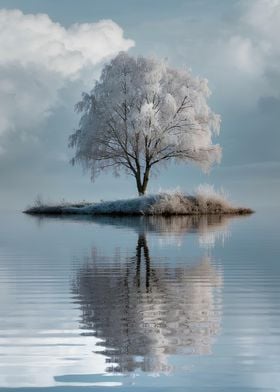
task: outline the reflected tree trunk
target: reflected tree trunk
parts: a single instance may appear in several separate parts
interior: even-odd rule
[[[149,249],[147,243],[146,236],[143,232],[143,234],[139,234],[138,241],[136,248],[136,277],[137,287],[139,288],[141,285],[141,262],[143,257],[142,256],[142,249],[145,263],[145,284],[147,293],[149,291],[150,283],[150,277],[151,271]]]

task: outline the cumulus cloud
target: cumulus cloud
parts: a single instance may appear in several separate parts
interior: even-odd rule
[[[279,0],[256,0],[253,2],[248,3],[242,18],[243,21],[259,31],[266,36],[272,38],[273,40],[277,40],[279,35],[280,25],[279,27],[280,13],[280,4]]]
[[[110,20],[104,20],[94,23],[74,24],[67,29],[58,23],[53,22],[47,14],[24,14],[18,10],[0,10],[0,17],[0,116],[0,134],[10,131],[27,131],[41,123],[51,112],[57,103],[60,90],[69,83],[82,79],[86,69],[91,69],[106,59],[122,50],[127,50],[134,45],[132,40],[124,38],[122,28]]]
[[[227,53],[229,54],[233,64],[241,71],[247,73],[251,73],[251,75],[264,78],[267,84],[266,89],[263,93],[266,94],[279,95],[279,79],[280,73],[279,69],[280,55],[279,39],[280,31],[280,0],[256,0],[252,2],[248,1],[243,3],[241,14],[238,25],[239,34],[233,34],[227,43]]]
[[[239,71],[247,73],[255,76],[260,74],[262,70],[263,64],[262,58],[258,52],[257,48],[253,44],[251,40],[247,37],[243,37],[239,35],[235,35],[229,39],[229,41],[226,46],[226,52],[234,67],[236,67]]]

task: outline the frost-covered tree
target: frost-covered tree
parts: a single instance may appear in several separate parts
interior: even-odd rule
[[[193,76],[190,71],[171,68],[162,60],[141,57],[135,58],[121,52],[108,64],[104,66],[100,79],[95,85],[90,94],[84,93],[81,100],[76,106],[76,110],[81,113],[80,126],[70,137],[70,146],[75,148],[75,155],[71,163],[81,163],[83,167],[91,171],[92,179],[103,170],[113,169],[115,174],[119,174],[123,170],[135,178],[139,195],[145,194],[150,175],[155,169],[172,161],[181,162],[192,162],[197,164],[205,170],[209,169],[212,164],[219,161],[221,156],[221,149],[219,145],[212,143],[212,136],[219,133],[220,123],[220,117],[209,108],[207,102],[210,92],[206,80]]]

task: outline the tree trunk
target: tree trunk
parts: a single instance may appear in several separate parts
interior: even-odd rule
[[[139,183],[136,179],[137,184],[137,188],[139,196],[141,196],[145,195],[146,192],[149,179],[150,178],[146,178],[141,184],[141,180]]]
[[[142,196],[144,194],[142,188],[141,178],[139,173],[136,173],[135,177],[136,181],[137,188],[139,196]]]
[[[143,180],[141,182],[141,177],[140,173],[136,173],[135,177],[136,181],[137,188],[139,196],[141,196],[145,195],[146,192],[149,179],[150,168],[147,168],[143,176]]]
[[[150,167],[147,167],[144,174],[143,179],[142,186],[142,190],[143,194],[145,194],[147,187],[149,179],[150,169]]]
[[[139,196],[144,196],[146,191],[147,190],[144,190],[142,185],[138,188],[138,192]]]

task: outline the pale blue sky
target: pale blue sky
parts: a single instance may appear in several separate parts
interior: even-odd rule
[[[152,1],[74,0],[0,0],[0,9],[17,9],[30,14],[45,13],[53,21],[67,28],[74,23],[94,23],[104,19],[111,19],[123,29],[125,39],[132,39],[136,43],[129,53],[167,57],[172,66],[191,66],[193,73],[208,78],[212,94],[210,104],[222,117],[221,135],[215,140],[223,146],[223,159],[220,167],[214,167],[209,176],[190,166],[173,166],[151,180],[150,191],[178,187],[189,192],[197,185],[205,182],[224,187],[234,200],[256,206],[266,203],[277,204],[280,193],[279,115],[280,103],[279,97],[280,77],[279,65],[280,53],[277,42],[280,31],[280,1],[267,0],[241,1],[199,0]],[[39,194],[48,199],[57,200],[64,198],[73,200],[82,199],[97,200],[135,195],[135,186],[131,179],[124,176],[116,179],[109,175],[101,177],[92,185],[88,174],[83,174],[80,168],[73,168],[67,163],[71,153],[67,146],[67,138],[77,124],[78,117],[73,113],[73,105],[79,98],[80,92],[87,88],[82,77],[78,80],[69,82],[56,91],[59,99],[50,108],[50,112],[42,122],[30,126],[20,121],[11,129],[0,132],[0,175],[1,181],[0,198],[3,203],[23,208]],[[7,73],[21,83],[16,85],[29,92],[28,79],[24,80],[27,70],[18,72],[17,64],[13,63],[14,71],[8,64],[0,62],[0,83],[5,81]],[[37,84],[44,80],[48,81],[49,75],[42,74],[33,76]],[[99,64],[92,72],[95,78],[100,68]],[[18,27],[11,23],[10,34]],[[11,46],[11,51],[16,51],[15,47]],[[53,87],[50,81],[49,90]]]

